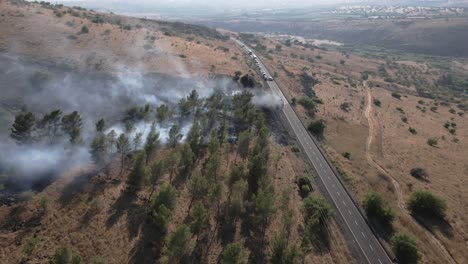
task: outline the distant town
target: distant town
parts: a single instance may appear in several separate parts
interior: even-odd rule
[[[355,16],[359,16],[363,18],[376,19],[401,18],[423,18],[446,17],[456,17],[468,15],[466,7],[432,7],[410,6],[382,6],[360,5],[354,5],[352,6],[340,6],[330,13],[335,14],[346,14]]]

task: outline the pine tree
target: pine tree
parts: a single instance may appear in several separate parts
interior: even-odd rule
[[[190,145],[186,144],[182,147],[179,163],[179,171],[181,175],[187,176],[188,174],[191,170],[194,164],[194,154],[191,149]]]
[[[196,235],[197,239],[197,243],[200,235],[209,228],[210,224],[210,219],[209,210],[204,206],[202,202],[198,201],[195,204],[193,209],[190,215],[190,228],[192,233]]]
[[[81,117],[77,111],[75,111],[70,114],[66,115],[62,117],[62,121],[61,123],[62,129],[69,137],[70,144],[71,143],[75,145],[81,143],[81,137],[82,121]]]
[[[45,132],[45,133],[49,139],[49,143],[52,144],[60,133],[60,127],[62,115],[62,111],[60,110],[55,110],[47,114],[46,114],[40,122],[40,126]]]
[[[220,257],[220,264],[247,264],[250,253],[245,247],[238,243],[232,243],[227,246],[223,252]]]
[[[133,145],[134,151],[137,151],[139,148],[141,144],[142,140],[143,133],[139,132],[138,132],[133,139]]]
[[[245,132],[240,133],[237,143],[237,151],[238,153],[244,161],[248,156],[249,154],[250,140],[251,136],[249,132],[247,131],[243,131]]]
[[[169,146],[172,146],[170,147],[175,148],[179,142],[181,139],[182,141],[183,136],[180,132],[180,130],[177,124],[173,124],[169,131],[168,138]]]
[[[11,137],[19,144],[25,144],[29,143],[33,141],[33,133],[35,128],[35,124],[36,122],[34,114],[30,112],[26,113],[17,115],[11,129]]]
[[[130,143],[127,137],[122,133],[117,140],[116,144],[117,152],[119,153],[121,161],[121,170],[120,174],[122,172],[124,165],[125,157],[130,151],[131,150]]]
[[[104,119],[100,119],[96,124],[95,127],[96,125],[96,131],[99,133],[104,133],[104,131],[106,126],[105,121]]]
[[[207,179],[203,176],[199,170],[195,170],[195,171],[188,181],[187,186],[188,189],[191,197],[191,199],[188,210],[190,210],[193,201],[199,200],[203,198],[207,195],[209,188],[209,183]]]
[[[156,126],[154,122],[152,123],[151,129],[147,137],[145,144],[144,149],[146,153],[146,165],[160,146],[160,141],[159,136],[160,136],[159,132],[156,131]]]
[[[180,263],[184,259],[188,259],[190,254],[193,249],[193,245],[191,241],[192,235],[189,228],[185,225],[179,225],[174,231],[174,232],[167,236],[165,240],[165,246],[163,249],[163,255],[161,259],[161,263]]]
[[[143,181],[146,177],[147,171],[145,165],[145,160],[146,156],[144,151],[140,151],[137,155],[134,162],[130,172],[127,178],[127,182],[126,182],[129,187],[130,190],[139,190]]]

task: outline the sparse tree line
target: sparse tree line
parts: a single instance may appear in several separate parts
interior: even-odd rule
[[[387,233],[392,235],[390,241],[394,252],[399,263],[418,263],[419,258],[418,247],[416,239],[411,236],[404,233],[398,233],[394,234],[392,223],[395,218],[395,213],[392,208],[388,207],[381,194],[374,192],[370,192],[365,197],[363,201],[363,206],[371,222]],[[436,196],[428,191],[414,191],[411,194],[407,203],[407,208],[414,217],[422,220],[427,219],[439,220],[444,221],[446,208],[447,208],[446,201]],[[416,177],[426,177],[426,172],[420,168],[411,169],[411,174]]]
[[[208,98],[201,99],[195,89],[175,106],[162,105],[154,109],[149,105],[127,109],[122,119],[126,131],[119,135],[113,130],[109,130],[105,120],[101,119],[96,122],[92,139],[87,143],[82,139],[83,122],[78,111],[65,115],[59,110],[52,111],[38,120],[33,113],[23,113],[16,116],[10,136],[19,144],[31,144],[39,142],[46,144],[59,144],[66,140],[70,146],[88,145],[93,161],[97,164],[105,164],[117,159],[121,174],[126,178],[126,193],[143,196],[147,213],[145,222],[149,224],[154,244],[161,245],[159,263],[182,263],[191,258],[205,263],[213,243],[221,238],[225,247],[217,260],[221,263],[246,263],[250,260],[273,263],[300,263],[304,254],[328,232],[327,223],[334,214],[324,199],[314,195],[305,194],[302,209],[303,218],[302,223],[306,232],[301,245],[295,245],[290,240],[295,213],[289,208],[289,192],[284,192],[280,208],[275,206],[276,192],[268,169],[270,162],[270,132],[265,125],[265,116],[252,105],[253,94],[246,92],[238,93],[231,98],[218,91]],[[177,207],[179,196],[184,189],[188,191],[190,199],[184,223],[169,229],[172,213]],[[51,263],[81,263],[79,255],[67,248],[59,248],[51,259]],[[272,219],[280,210],[284,223],[270,242],[265,235]],[[162,146],[157,124],[171,124],[166,146]],[[173,120],[192,120],[192,126],[184,141],[179,124]],[[136,128],[141,121],[152,125],[145,138]],[[240,240],[229,239],[236,234],[239,223],[244,233]]]

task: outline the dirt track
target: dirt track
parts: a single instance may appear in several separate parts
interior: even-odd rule
[[[420,226],[414,219],[410,214],[406,207],[404,198],[402,190],[400,185],[398,181],[372,158],[371,149],[373,139],[376,133],[375,128],[375,122],[373,112],[373,100],[371,88],[367,85],[369,84],[365,80],[364,85],[367,91],[367,103],[365,111],[365,115],[368,121],[369,128],[369,132],[368,137],[366,143],[366,156],[370,164],[373,166],[386,176],[390,178],[396,193],[397,197],[397,202],[398,206],[404,214],[404,216],[410,219],[417,228],[422,230],[428,237],[434,246],[440,249],[448,263],[457,263],[450,254],[443,244],[429,231],[425,228]]]

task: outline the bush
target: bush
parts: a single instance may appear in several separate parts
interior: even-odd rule
[[[82,35],[83,34],[85,34],[89,33],[89,28],[87,26],[83,26],[81,30]]]
[[[62,247],[62,248],[57,249],[55,253],[50,259],[49,263],[52,264],[77,264],[81,263],[81,257],[72,251],[71,249]]]
[[[398,93],[394,92],[390,95],[393,95],[391,96],[397,99],[401,99],[401,95]]]
[[[24,243],[22,252],[27,256],[30,256],[36,248],[39,242],[39,239],[35,237],[31,236],[27,237],[26,236]]]
[[[417,135],[417,133],[416,129],[415,129],[411,127],[409,128],[409,132],[415,135],[416,133]]]
[[[416,167],[418,168],[415,168],[411,169],[410,174],[414,177],[418,179],[423,179],[427,177],[427,172],[422,168]]]
[[[351,154],[349,152],[345,152],[341,154],[343,155],[342,156],[347,159],[350,160]]]
[[[247,88],[251,88],[255,87],[255,82],[254,78],[247,74],[246,74],[240,78],[240,82],[243,86],[243,87]]]
[[[398,261],[398,263],[403,263],[412,264],[417,263],[419,258],[417,244],[415,240],[411,237],[405,234],[400,233],[393,236],[391,240],[392,247]]]
[[[407,123],[408,122],[408,118],[407,117],[403,117],[401,118],[402,122]]]
[[[436,217],[442,218],[445,217],[445,213],[447,206],[446,201],[436,196],[428,191],[418,191],[411,193],[407,206],[412,213],[412,214],[421,216]]]
[[[374,105],[378,106],[376,107],[381,107],[381,101],[377,99],[374,99]]]
[[[427,140],[427,144],[433,147],[437,146],[438,142],[438,139],[436,138],[431,138]]]
[[[390,223],[395,219],[395,215],[392,209],[384,205],[384,201],[383,197],[379,194],[375,192],[370,192],[364,197],[363,205],[365,209],[368,216],[374,218],[382,224],[387,226],[392,224]]]
[[[309,124],[308,129],[312,134],[320,138],[323,138],[324,134],[324,131],[326,127],[324,121],[322,120],[315,120],[317,121],[313,121]]]
[[[304,109],[308,110],[310,112],[315,110],[315,106],[316,107],[314,102],[313,99],[307,97],[303,97],[297,102],[304,107]]]

